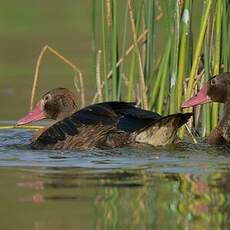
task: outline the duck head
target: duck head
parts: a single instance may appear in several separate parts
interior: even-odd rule
[[[77,105],[74,98],[75,98],[74,94],[67,89],[65,88],[56,88],[52,90],[43,95],[32,111],[28,113],[25,117],[21,118],[17,123],[17,125],[21,125],[36,121],[42,120],[48,118],[46,119],[60,120],[70,115],[77,110]]]
[[[212,77],[201,89],[197,94],[197,95],[182,103],[182,108],[192,107],[198,105],[204,104],[212,101],[214,102],[225,103],[230,102],[230,73],[226,72],[219,75]]]

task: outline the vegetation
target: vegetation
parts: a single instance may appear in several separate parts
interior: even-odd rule
[[[135,101],[145,108],[154,110],[164,115],[181,112],[181,105],[182,101],[192,96],[208,78],[221,72],[230,70],[230,25],[230,5],[228,0],[207,0],[203,1],[181,0],[176,1],[166,0],[162,1],[136,0],[119,1],[113,0],[93,0],[92,17],[92,23],[94,66],[94,73],[97,84],[96,100],[118,100]],[[216,104],[202,106],[202,112],[199,107],[195,112],[195,120],[193,124],[198,125],[198,121],[202,119],[202,135],[206,136],[217,123],[218,115],[221,110]],[[195,11],[203,6],[200,17],[194,18]],[[192,23],[194,19],[199,27],[194,28]],[[162,40],[162,30],[164,32]]]
[[[206,0],[202,1],[184,0],[154,0],[92,0],[92,42],[94,75],[96,82],[96,93],[92,102],[114,100],[135,101],[144,108],[152,110],[164,115],[182,112],[181,105],[183,100],[188,99],[200,89],[204,81],[207,81],[212,76],[224,71],[230,71],[230,19],[230,7],[229,0]],[[195,108],[194,119],[190,123],[190,127],[201,128],[203,137],[207,136],[216,125],[223,108],[214,103]],[[47,50],[56,56],[73,69],[74,75],[74,83],[81,97],[83,107],[85,103],[85,93],[82,73],[75,65],[56,50],[47,45],[42,49],[37,62],[32,92],[30,108],[33,108],[38,79],[41,60]],[[179,136],[184,137],[184,129],[182,128]],[[194,27],[193,20],[198,26]]]

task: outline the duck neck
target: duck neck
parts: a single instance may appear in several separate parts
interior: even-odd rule
[[[223,118],[226,119],[230,120],[230,101],[226,101],[228,102],[225,102],[224,107],[224,114]]]
[[[56,110],[54,107],[53,109],[51,113],[52,113],[50,117],[52,119],[58,121],[63,120],[65,118],[70,116],[77,111],[78,111],[78,106],[74,103],[68,103],[68,106],[64,105],[66,106],[57,107]]]
[[[60,113],[59,118],[58,116],[57,120],[61,120],[65,118],[70,116],[77,111],[78,111],[78,107],[74,104],[75,105],[70,106],[65,110],[62,111],[62,113]]]
[[[207,142],[210,144],[222,144],[226,142],[226,140],[228,140],[228,135],[226,135],[226,129],[228,134],[229,127],[230,115],[230,101],[226,101],[224,105],[224,114],[222,118],[220,120],[218,124],[211,132],[208,138],[207,137]],[[226,138],[227,136],[227,139]]]

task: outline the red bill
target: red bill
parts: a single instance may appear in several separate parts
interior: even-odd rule
[[[32,122],[41,120],[45,118],[46,118],[46,117],[42,111],[41,108],[41,104],[42,103],[38,102],[33,110],[33,111],[30,112],[24,117],[19,120],[16,125],[22,125]]]
[[[197,94],[197,95],[182,103],[182,108],[186,108],[191,107],[198,105],[204,104],[210,102],[211,102],[211,100],[209,96],[207,95],[208,87],[206,83]]]

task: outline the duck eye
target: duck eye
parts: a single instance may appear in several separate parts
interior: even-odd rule
[[[45,101],[48,101],[50,99],[50,95],[46,95],[44,98]]]
[[[216,84],[216,80],[214,79],[212,79],[210,83],[212,84],[210,85],[215,85]]]

